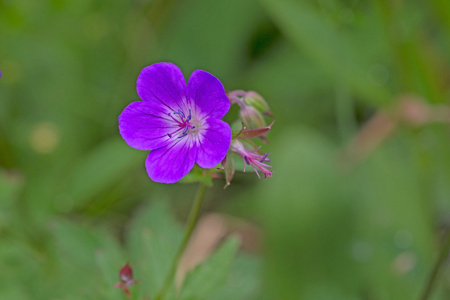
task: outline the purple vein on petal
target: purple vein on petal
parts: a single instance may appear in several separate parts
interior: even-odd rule
[[[156,115],[149,113],[146,112],[141,109],[139,109],[139,113],[144,114],[142,115],[150,116],[156,118],[162,119],[167,121],[171,121],[173,120],[163,117],[164,115],[165,117],[166,112],[161,110],[160,111],[162,115]],[[141,102],[144,103],[146,102]]]
[[[214,83],[214,77],[212,78],[208,78],[205,80],[199,85],[197,87],[195,91],[195,105],[197,108],[197,102],[199,90],[204,90],[204,87],[210,85]],[[204,115],[203,114],[202,120],[210,116],[211,113],[215,110],[216,110],[217,106],[222,106],[220,101],[215,101],[216,103],[212,107],[210,111]],[[214,91],[219,91],[215,85],[214,88],[208,88],[209,94],[203,97],[205,99],[210,99],[211,95]],[[223,91],[223,85],[222,85],[220,90]],[[215,100],[220,99],[219,95]],[[212,76],[212,75],[206,72],[204,73],[206,73]],[[225,98],[227,98],[226,95]],[[189,82],[188,85],[189,87]]]
[[[153,93],[151,94],[160,102],[171,110],[174,111],[174,110],[171,106],[167,104],[158,97]]]
[[[202,144],[203,143],[200,143],[200,147],[201,147],[204,153],[207,153]],[[197,155],[196,154],[196,156],[197,156]]]
[[[182,146],[178,152],[178,153],[174,156],[177,157],[181,154],[180,153],[184,152],[185,147],[186,148],[187,143],[185,142]],[[163,153],[165,154],[171,149],[178,143],[181,141],[182,140],[180,140],[171,147],[165,152]],[[185,155],[183,160],[183,164],[185,162],[186,158],[189,155]],[[189,150],[188,148],[185,152],[188,152]],[[161,155],[160,157],[162,157]],[[182,163],[181,165],[183,165]]]
[[[183,140],[179,139],[178,140],[174,142],[174,143],[169,146],[171,147],[164,147],[166,148],[163,154],[162,154],[157,158],[159,158],[165,155],[165,154],[179,143]]]
[[[163,128],[176,128],[176,126],[174,125],[172,126],[158,126],[156,127],[154,126],[149,127],[139,126],[135,128],[139,129],[148,129]]]
[[[199,115],[197,109],[198,111],[197,99],[198,89],[196,89],[194,103],[194,107],[196,116],[198,116]],[[199,121],[201,121],[204,119],[199,119]]]
[[[206,134],[201,133],[203,137],[204,138],[210,142],[212,144],[214,144],[214,142],[205,135]],[[201,143],[200,143],[201,145],[203,144]],[[203,146],[202,147],[203,149]]]
[[[187,143],[184,143],[181,148],[178,152],[179,153],[175,156],[177,156],[183,151],[186,146]],[[174,147],[169,148],[171,149]]]
[[[209,116],[215,108],[215,106],[213,106],[213,108],[206,114],[204,118],[210,117]],[[212,92],[210,89],[208,96],[207,97],[208,100]]]
[[[183,165],[185,163],[186,159],[188,156],[189,155],[185,155],[183,159]],[[187,141],[183,146],[183,148],[179,151],[179,155],[183,149],[184,149],[187,144]],[[190,150],[188,149],[186,152],[187,152]]]
[[[148,138],[144,139],[147,140],[155,140],[160,139],[168,136],[165,134],[164,135],[158,137]],[[168,139],[164,140],[167,141],[167,140]]]
[[[220,134],[222,133],[216,130],[214,130],[209,127],[207,128],[202,129],[205,131],[207,131],[208,130],[214,132],[216,132]]]
[[[178,107],[180,110],[184,110],[183,109],[179,103],[179,102],[183,102],[182,98],[179,94],[178,89],[174,88],[176,87],[172,85],[172,92],[174,89],[177,93],[179,97],[179,101],[176,100],[173,96],[171,92],[168,92],[168,90],[163,84],[162,87],[164,90],[172,99]],[[175,110],[171,108],[173,112]],[[168,107],[170,108],[169,105]],[[169,89],[170,91],[170,88]]]
[[[205,84],[204,82],[203,85],[199,86],[195,91],[195,108],[199,107],[197,105],[197,100],[198,90],[201,89],[199,88]],[[201,121],[202,121],[208,117],[214,109],[213,107],[210,112],[205,115],[204,114],[200,120]],[[208,95],[209,96],[205,98],[208,99],[211,94],[211,90]]]
[[[203,116],[201,120],[203,120],[209,117],[210,114],[214,111],[215,107],[213,107],[207,114]],[[198,91],[200,88],[201,87],[207,83],[204,83],[196,89],[195,103],[197,101],[197,97]],[[208,96],[205,98],[207,99],[209,98],[212,92],[210,89]],[[197,108],[197,105],[196,106]]]

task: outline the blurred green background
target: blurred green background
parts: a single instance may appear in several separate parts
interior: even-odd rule
[[[442,244],[443,234],[450,225],[450,137],[448,113],[444,122],[402,122],[365,156],[353,160],[340,155],[364,124],[381,111],[394,111],[403,95],[415,95],[424,103],[445,111],[450,99],[450,2],[443,0],[420,1],[254,0],[136,0],[130,1],[0,0],[0,149],[0,299],[125,299],[121,291],[113,288],[119,268],[130,260],[140,283],[133,288],[133,299],[151,299],[158,291],[180,239],[182,227],[197,186],[190,184],[163,185],[151,182],[144,169],[145,152],[129,148],[119,135],[117,117],[128,103],[139,100],[134,87],[141,68],[159,61],[170,61],[179,66],[187,78],[195,69],[204,69],[219,78],[227,89],[255,90],[267,99],[277,120],[263,150],[271,153],[274,177],[260,181],[253,173],[237,174],[230,187],[223,191],[224,181],[218,179],[208,191],[203,211],[221,212],[255,222],[264,232],[263,250],[253,253],[239,252],[226,275],[235,247],[228,243],[192,281],[180,299],[419,299]],[[450,299],[450,272],[448,264],[442,270],[431,299]]]

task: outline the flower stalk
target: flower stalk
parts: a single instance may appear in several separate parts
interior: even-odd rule
[[[437,261],[428,280],[423,294],[421,298],[421,300],[426,300],[430,299],[431,293],[434,287],[437,280],[438,276],[448,257],[450,253],[450,229],[446,230],[445,238],[441,252]]]
[[[180,246],[173,261],[170,269],[164,282],[161,290],[157,296],[155,300],[163,300],[166,294],[174,280],[177,268],[180,260],[187,246],[198,219],[200,208],[203,202],[207,186],[203,183],[200,183],[197,193],[190,211],[186,226],[186,228],[181,245]]]

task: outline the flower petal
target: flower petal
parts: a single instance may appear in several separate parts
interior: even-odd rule
[[[187,101],[194,104],[196,115],[201,119],[208,117],[220,119],[227,113],[230,107],[230,102],[225,92],[223,85],[217,78],[205,71],[201,70],[197,70],[192,73],[189,79],[187,87]]]
[[[124,140],[132,147],[141,150],[151,150],[162,147],[168,144],[170,139],[166,133],[173,131],[173,128],[176,128],[174,122],[170,119],[168,117],[165,112],[149,103],[140,101],[130,103],[123,111],[119,117],[119,127],[120,133]]]
[[[173,142],[165,147],[154,150],[149,154],[145,163],[148,175],[154,182],[169,183],[175,183],[187,174],[193,168],[195,161],[196,150],[192,140],[188,137],[184,137],[184,138],[173,140]]]
[[[157,63],[143,69],[139,75],[137,81],[137,92],[139,96],[143,101],[148,102],[161,107],[165,107],[170,111],[185,110],[185,101],[186,97],[185,93],[186,87],[186,82],[180,69],[175,65],[171,63]]]
[[[203,168],[212,168],[222,161],[225,157],[230,145],[231,139],[231,130],[228,124],[222,120],[209,118],[206,121],[203,128],[199,132],[200,135],[197,148],[197,156],[196,161],[199,166]]]

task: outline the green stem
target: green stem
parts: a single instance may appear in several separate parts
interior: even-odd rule
[[[438,259],[428,280],[425,290],[422,296],[421,300],[425,300],[429,299],[429,298],[437,280],[437,278],[441,269],[444,265],[447,258],[450,252],[450,229],[448,229],[446,233],[446,235],[445,239],[443,243],[443,247]]]
[[[164,282],[163,286],[161,290],[155,300],[160,300],[164,299],[166,293],[173,282],[179,262],[184,251],[189,241],[196,224],[201,205],[203,201],[207,186],[203,183],[200,183],[197,193],[188,218],[185,233],[181,244],[175,257],[173,261],[169,272]]]

